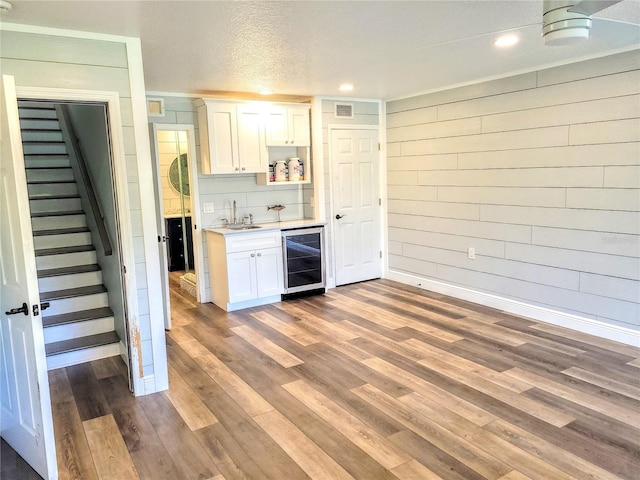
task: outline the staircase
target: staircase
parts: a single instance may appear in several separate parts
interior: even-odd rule
[[[48,368],[53,369],[120,354],[120,340],[114,328],[114,317],[108,301],[107,290],[103,284],[101,270],[97,262],[97,256],[87,224],[67,150],[58,121],[55,106],[50,103],[19,101],[19,109],[23,146],[40,296],[43,305],[48,302],[50,307],[41,309]]]

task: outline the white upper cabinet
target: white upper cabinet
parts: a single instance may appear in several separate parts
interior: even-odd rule
[[[249,104],[204,100],[196,101],[199,123],[202,167],[202,174],[262,173],[268,169],[268,158],[264,134],[262,110]]]
[[[237,106],[238,138],[239,162],[240,173],[263,173],[268,167],[268,158],[261,110],[251,105],[247,104]]]
[[[202,168],[202,173],[206,174],[221,173],[235,173],[239,164],[238,135],[236,105],[231,103],[215,103],[206,101],[197,108],[200,136]]]
[[[266,142],[267,146],[310,146],[310,129],[309,106],[294,107],[274,106],[268,110],[266,122]]]

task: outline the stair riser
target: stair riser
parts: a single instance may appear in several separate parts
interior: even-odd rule
[[[30,209],[31,213],[56,212],[65,212],[82,210],[81,202],[80,198],[65,198],[61,199],[46,199],[30,200]]]
[[[50,196],[67,195],[77,195],[78,193],[77,187],[75,183],[62,183],[58,184],[48,184],[28,185],[28,193],[30,198],[45,198]]]
[[[84,321],[44,328],[44,336],[45,344],[96,334],[109,332],[114,330],[114,316]]]
[[[81,273],[39,278],[38,282],[40,293],[81,287],[102,284],[102,271],[95,271],[93,272],[85,272]]]
[[[49,131],[22,131],[21,135],[23,141],[52,141],[56,142],[63,141],[62,132],[58,131],[53,132]],[[43,128],[51,128],[46,126]]]
[[[34,236],[34,245],[36,250],[41,249],[66,247],[67,246],[74,246],[89,245],[92,243],[91,236],[89,232],[83,233],[75,233],[56,235]]]
[[[32,227],[33,231],[56,229],[86,227],[86,218],[84,214],[79,214],[77,215],[70,215],[46,217],[40,217],[32,218]]]
[[[49,301],[50,307],[45,311],[46,315],[55,315],[79,311],[104,307],[108,306],[108,300],[107,293],[100,293],[96,294],[57,300]]]
[[[21,129],[59,129],[59,124],[57,119],[41,119],[37,120],[33,119],[21,119],[20,122]],[[23,140],[24,138],[24,134],[27,132],[22,132]]]
[[[41,181],[56,182],[64,181],[71,182],[75,181],[72,168],[64,168],[62,169],[36,169],[34,170],[30,169],[26,171],[27,182]]]
[[[36,257],[36,262],[37,270],[42,270],[56,268],[60,268],[84,265],[97,263],[96,254],[95,250],[93,251],[72,253],[55,255],[42,256]]]
[[[57,114],[55,109],[37,109],[25,108],[19,107],[19,117],[21,118],[25,117],[32,118],[40,118],[57,119]]]
[[[50,370],[69,366],[115,356],[121,355],[121,346],[118,342],[113,344],[106,345],[70,352],[49,356],[47,358],[47,369]]]
[[[51,144],[23,144],[23,154],[65,154],[67,153],[65,144],[59,144],[53,143]]]

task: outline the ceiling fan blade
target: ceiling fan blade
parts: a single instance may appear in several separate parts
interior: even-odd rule
[[[582,0],[577,3],[573,6],[568,9],[569,12],[575,12],[584,14],[589,16],[622,1],[623,0]]]

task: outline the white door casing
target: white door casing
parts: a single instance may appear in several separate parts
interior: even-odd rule
[[[332,189],[332,227],[334,243],[335,285],[342,285],[381,277],[382,271],[381,246],[382,242],[379,173],[378,129],[363,127],[330,128],[330,144]]]
[[[0,358],[0,432],[2,437],[45,479],[58,479],[52,416],[43,331],[40,314],[34,315],[34,306],[39,308],[40,303],[25,170],[15,85],[13,77],[3,75],[0,89],[1,131],[1,171],[0,254],[1,289],[0,298],[0,342],[2,346]],[[26,314],[6,315],[11,309],[19,307],[26,303]]]

